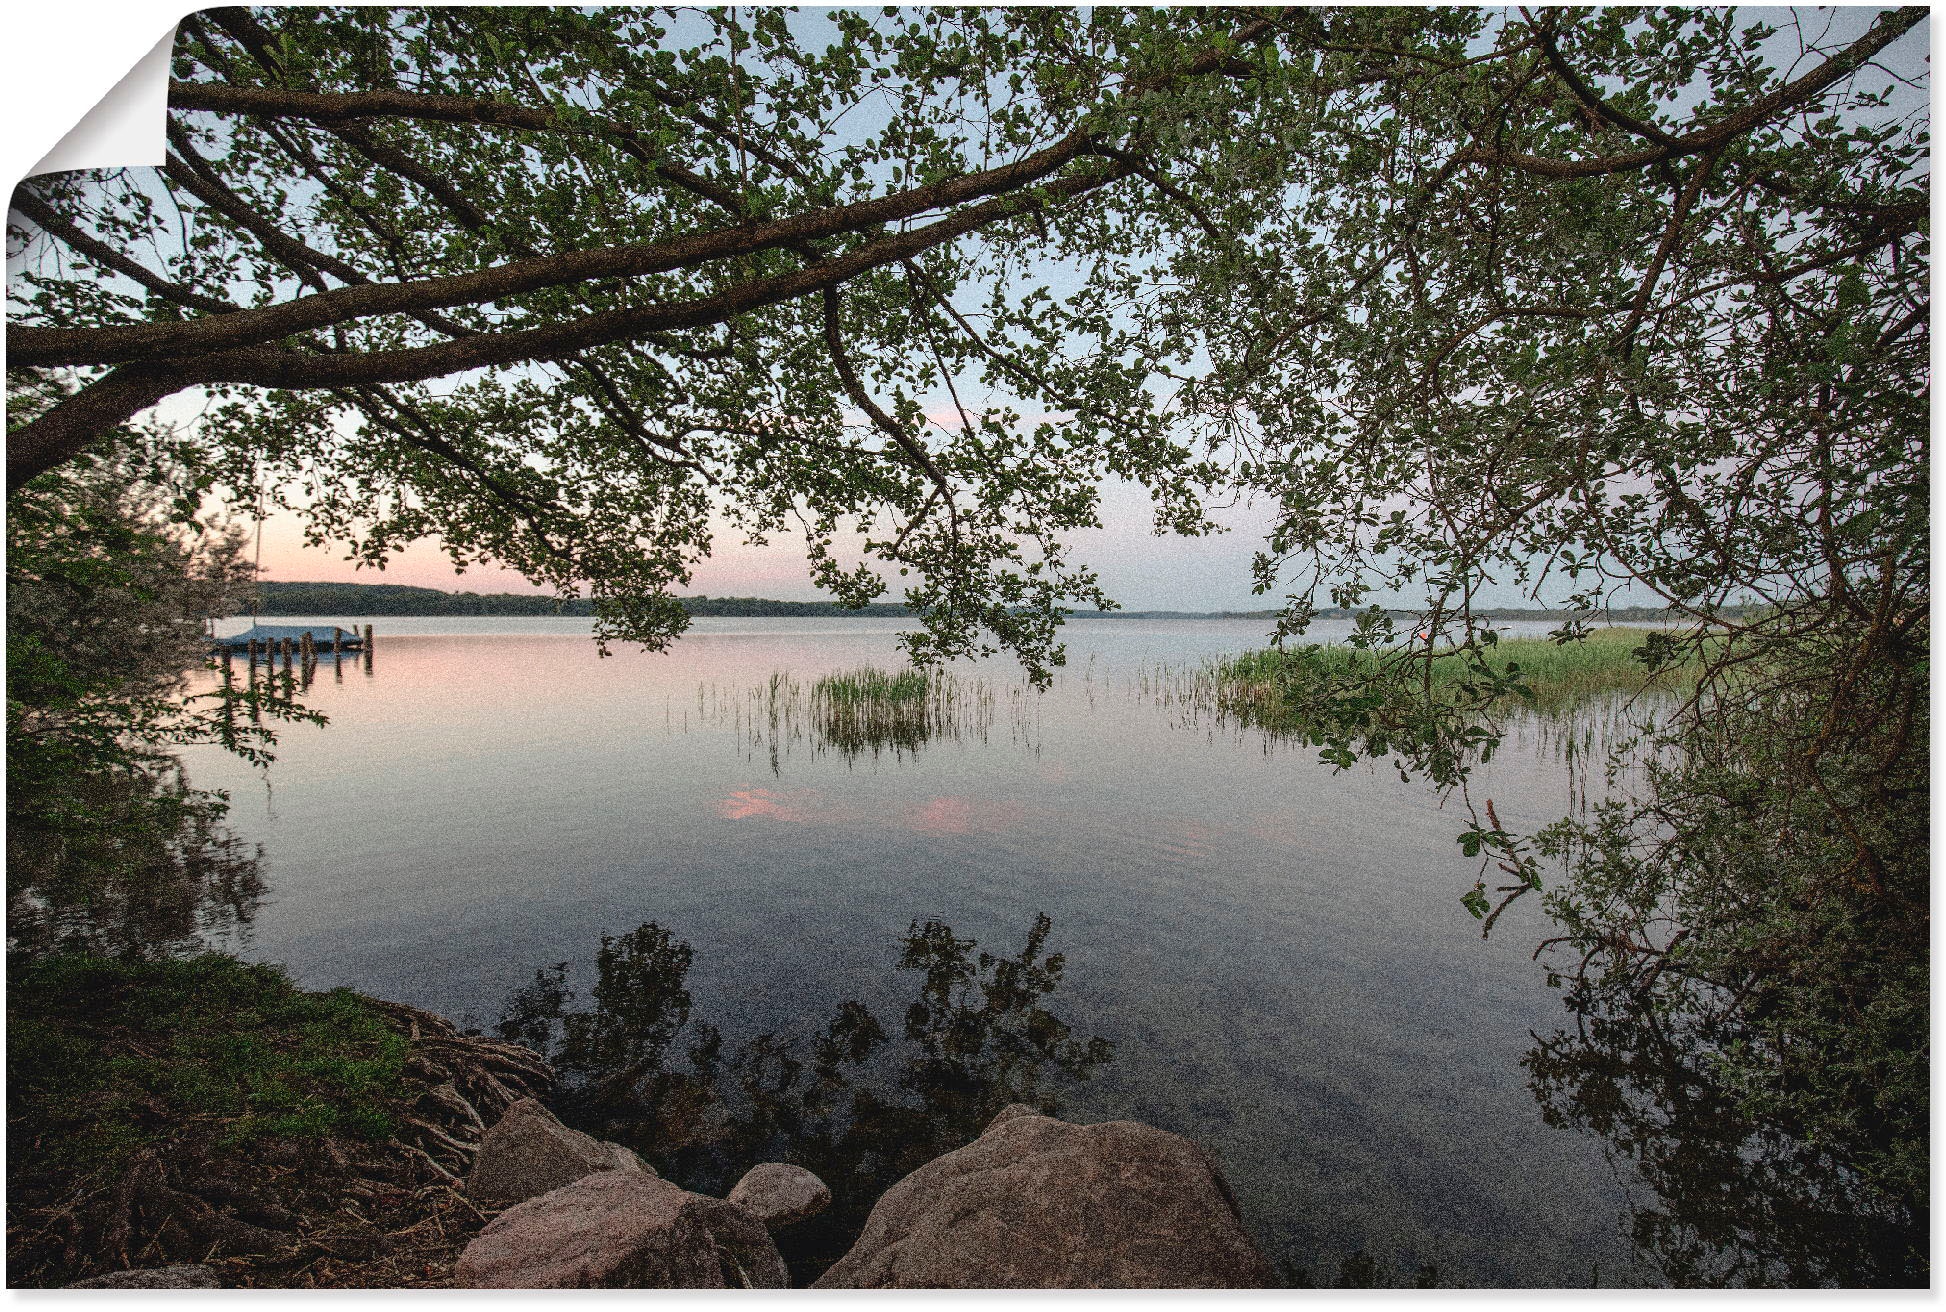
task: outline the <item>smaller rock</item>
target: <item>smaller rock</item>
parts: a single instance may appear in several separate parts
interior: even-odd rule
[[[830,1189],[815,1174],[799,1166],[773,1162],[756,1165],[740,1179],[727,1196],[727,1200],[752,1212],[771,1230],[802,1221],[823,1211],[831,1201]]]
[[[174,1265],[156,1268],[123,1270],[78,1281],[67,1287],[77,1289],[216,1289],[222,1287],[211,1267],[200,1265]]]
[[[600,1171],[617,1170],[655,1174],[636,1154],[622,1146],[598,1140],[564,1125],[534,1098],[517,1102],[484,1134],[466,1185],[469,1197],[482,1206],[502,1208],[518,1204]]]
[[[608,1150],[615,1169],[640,1171],[652,1176],[658,1175],[654,1168],[631,1149],[623,1145],[608,1141],[600,1141],[601,1145]]]
[[[1020,1103],[1012,1103],[1002,1108],[987,1125],[982,1133],[989,1133],[997,1127],[1013,1119],[1023,1116],[1040,1116],[1046,1114],[1031,1106]]]
[[[783,1288],[788,1274],[774,1242],[757,1218],[739,1206],[686,1191],[671,1183],[641,1171],[601,1171],[515,1206],[494,1219],[465,1247],[453,1271],[453,1285],[463,1288]]]

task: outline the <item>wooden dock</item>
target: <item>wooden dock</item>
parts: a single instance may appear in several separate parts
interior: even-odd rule
[[[253,647],[264,652],[281,651],[287,643],[292,651],[308,650],[316,654],[363,651],[370,645],[373,627],[366,625],[362,630],[331,625],[266,625],[258,624],[240,634],[211,639],[212,651],[217,653],[247,651]]]

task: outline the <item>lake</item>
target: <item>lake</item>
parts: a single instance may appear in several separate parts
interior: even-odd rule
[[[954,668],[956,710],[921,734],[874,744],[831,732],[808,702],[808,685],[827,672],[897,665],[897,620],[703,619],[667,653],[597,655],[586,619],[377,619],[373,663],[324,661],[304,700],[330,717],[329,727],[286,726],[268,778],[210,748],[185,754],[192,783],[231,791],[233,827],[264,848],[269,895],[239,945],[245,956],[284,963],[306,987],[347,986],[489,1027],[537,970],[563,961],[584,988],[600,941],[652,920],[694,949],[686,983],[693,1010],[731,1038],[808,1035],[849,999],[897,1019],[913,994],[900,947],[915,924],[935,919],[993,954],[1017,954],[1041,914],[1063,969],[1045,1004],[1076,1036],[1108,1039],[1114,1055],[1059,1092],[1071,1120],[1138,1119],[1191,1137],[1217,1156],[1264,1251],[1290,1277],[1328,1283],[1367,1258],[1381,1281],[1406,1282],[1428,1264],[1444,1284],[1573,1286],[1657,1282],[1627,1235],[1640,1185],[1595,1136],[1545,1124],[1520,1059],[1570,1018],[1531,956],[1548,925],[1532,899],[1510,910],[1487,941],[1458,901],[1477,875],[1456,844],[1465,811],[1380,762],[1337,773],[1308,750],[1199,714],[1159,694],[1173,671],[1263,643],[1266,621],[1076,620],[1066,630],[1070,661],[1048,692],[1033,692],[1004,660]],[[1568,769],[1530,735],[1505,748],[1477,786],[1511,828],[1545,823],[1570,807]]]

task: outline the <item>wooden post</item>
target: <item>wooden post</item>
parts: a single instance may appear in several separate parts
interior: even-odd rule
[[[251,637],[247,644],[247,650],[250,667],[253,675],[257,664],[259,643],[257,639]]]
[[[221,648],[222,703],[222,714],[226,735],[234,735],[234,713],[236,696],[232,649],[227,644]]]
[[[367,623],[363,628],[363,644],[362,648],[364,673],[369,677],[373,674],[373,626]]]
[[[366,652],[370,652],[373,640],[373,626],[369,624],[363,625],[363,641]]]
[[[307,664],[315,660],[316,654],[315,646],[311,631],[307,629],[301,634],[299,639],[301,660]]]
[[[333,625],[332,650],[334,658],[341,656],[342,650],[343,629]]]

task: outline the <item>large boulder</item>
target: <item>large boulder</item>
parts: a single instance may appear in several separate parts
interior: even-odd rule
[[[517,1102],[484,1134],[466,1185],[468,1197],[486,1209],[512,1206],[601,1171],[616,1170],[655,1174],[634,1152],[620,1145],[604,1142],[564,1125],[539,1102],[530,1098]]]
[[[473,1288],[783,1288],[789,1283],[785,1266],[768,1232],[754,1214],[729,1202],[690,1193],[643,1170],[607,1170],[587,1176],[507,1210],[490,1222],[461,1254],[453,1275],[454,1286]]]
[[[876,1204],[853,1248],[815,1283],[820,1288],[1265,1288],[1273,1273],[1241,1225],[1237,1207],[1215,1164],[1203,1150],[1185,1138],[1131,1120],[1077,1126],[1015,1105],[1000,1113],[977,1141],[924,1165],[893,1186]]]
[[[216,1289],[221,1287],[215,1273],[210,1267],[202,1265],[176,1265],[155,1268],[122,1270],[79,1281],[67,1287],[77,1289]]]
[[[823,1211],[831,1201],[830,1190],[817,1175],[799,1166],[773,1162],[756,1165],[740,1179],[727,1196],[727,1200],[752,1212],[771,1230],[807,1219]]]

